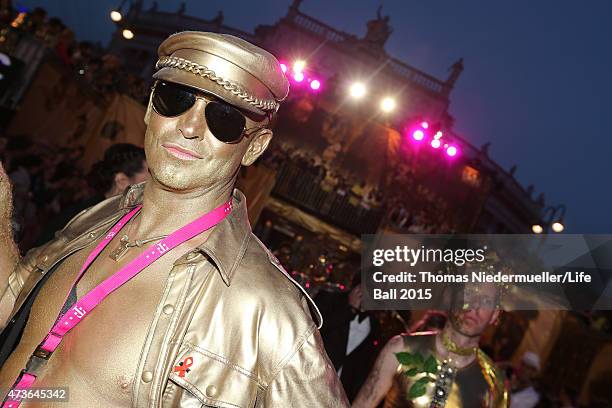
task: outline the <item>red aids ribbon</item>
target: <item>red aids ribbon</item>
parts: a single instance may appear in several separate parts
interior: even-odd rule
[[[183,378],[187,372],[188,373],[190,371],[189,366],[190,368],[193,364],[193,358],[191,357],[187,357],[177,364],[178,365],[174,367],[174,371],[178,373],[179,377]]]

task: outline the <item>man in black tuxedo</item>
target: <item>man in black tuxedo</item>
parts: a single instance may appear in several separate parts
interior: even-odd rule
[[[362,295],[360,273],[357,273],[353,281],[351,291],[340,293],[320,292],[314,299],[322,314],[324,323],[320,331],[327,353],[340,377],[349,401],[354,399],[373,365],[380,350],[381,336],[381,329],[378,319],[368,312],[363,311],[361,303]]]

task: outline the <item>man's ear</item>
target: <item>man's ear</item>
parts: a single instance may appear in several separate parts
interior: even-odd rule
[[[500,316],[500,309],[495,309],[495,310],[491,317],[489,321],[489,325],[493,325],[497,324],[498,320]]]
[[[252,138],[246,151],[241,162],[242,165],[247,166],[251,165],[266,149],[268,146],[273,134],[272,130],[268,129],[260,129],[251,136]]]
[[[114,179],[115,190],[118,194],[119,193],[123,192],[130,184],[130,180],[127,175],[122,172],[120,172],[115,174]]]
[[[147,107],[144,118],[144,123],[148,126],[151,114],[152,108],[152,101],[153,91],[151,91]]]

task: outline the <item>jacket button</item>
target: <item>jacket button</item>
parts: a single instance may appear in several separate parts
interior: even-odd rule
[[[166,304],[163,308],[163,313],[167,315],[169,315],[173,313],[174,309],[173,305],[169,304]]]
[[[217,394],[217,388],[213,385],[208,385],[205,391],[207,397],[215,397]]]
[[[94,238],[96,235],[96,233],[92,232],[90,233],[89,234],[89,238]]]
[[[150,371],[145,371],[142,373],[142,377],[141,377],[143,382],[148,383],[152,381],[153,377],[153,373]]]
[[[42,262],[44,262],[48,261],[49,257],[48,255],[45,255],[42,260],[44,261]]]

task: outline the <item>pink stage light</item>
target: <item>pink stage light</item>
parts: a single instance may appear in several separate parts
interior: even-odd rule
[[[428,129],[429,125],[428,122],[424,121],[421,123],[421,127],[424,129]]]
[[[320,81],[316,80],[312,80],[314,81],[311,81],[310,86],[313,90],[317,90],[320,89],[321,85]]]
[[[299,83],[300,81],[301,83],[304,79],[304,74],[301,72],[296,72],[294,75],[294,80]]]
[[[454,146],[450,145],[446,150],[446,154],[450,157],[453,157],[457,155],[458,153],[458,149]]]
[[[419,141],[423,140],[424,136],[424,132],[420,129],[418,129],[413,132],[412,136],[414,140]]]
[[[438,149],[441,145],[441,141],[439,139],[435,139],[431,141],[431,146],[436,149]]]
[[[283,73],[286,73],[288,69],[286,64],[282,63],[281,62],[280,66]]]

